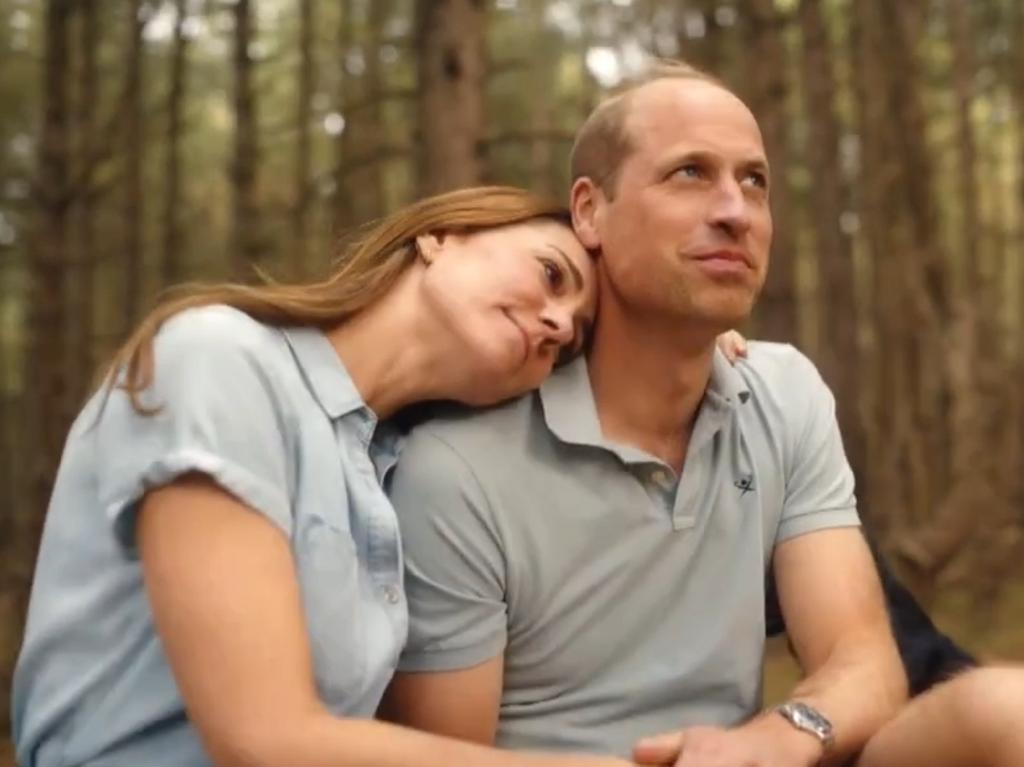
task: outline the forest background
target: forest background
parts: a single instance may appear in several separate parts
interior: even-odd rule
[[[102,362],[166,286],[188,279],[253,278],[256,269],[282,280],[314,277],[329,265],[343,234],[423,194],[481,182],[510,183],[564,196],[572,132],[602,93],[655,57],[681,57],[716,73],[745,98],[760,119],[772,164],[776,232],[770,277],[747,335],[795,343],[815,360],[833,390],[866,526],[902,576],[950,634],[984,657],[1024,659],[1024,76],[1024,2],[1014,0],[0,0],[0,742],[8,727],[8,692],[47,498],[65,435]],[[793,673],[773,659],[768,687]]]

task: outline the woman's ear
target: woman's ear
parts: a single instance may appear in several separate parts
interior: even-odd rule
[[[421,260],[427,265],[432,264],[441,250],[444,237],[443,233],[431,233],[419,235],[415,239],[416,250]]]
[[[574,182],[570,194],[570,204],[573,226],[577,236],[586,249],[593,251],[599,250],[601,244],[597,225],[601,204],[603,200],[602,192],[590,177],[581,177]]]

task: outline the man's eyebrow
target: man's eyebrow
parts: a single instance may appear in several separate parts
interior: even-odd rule
[[[760,172],[766,177],[770,177],[770,167],[768,161],[762,157],[752,157],[743,163],[743,167],[748,170]]]
[[[558,253],[565,264],[572,277],[575,287],[576,292],[582,291],[584,282],[582,275],[578,267],[566,253],[559,247],[551,243],[547,243],[548,247]]]
[[[659,166],[662,175],[668,174],[689,162],[718,163],[722,158],[716,153],[700,149],[687,150],[665,159]],[[770,176],[770,167],[766,158],[762,155],[754,153],[736,164],[744,169],[761,172],[766,176]]]

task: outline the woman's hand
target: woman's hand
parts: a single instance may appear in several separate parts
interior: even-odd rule
[[[730,330],[717,337],[717,345],[729,361],[731,363],[735,364],[738,359],[747,357],[748,350],[746,339],[737,330]]]

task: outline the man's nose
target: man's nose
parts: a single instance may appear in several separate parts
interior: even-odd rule
[[[734,237],[742,235],[749,230],[751,223],[748,202],[740,184],[735,179],[724,179],[715,191],[711,209],[711,223]]]

